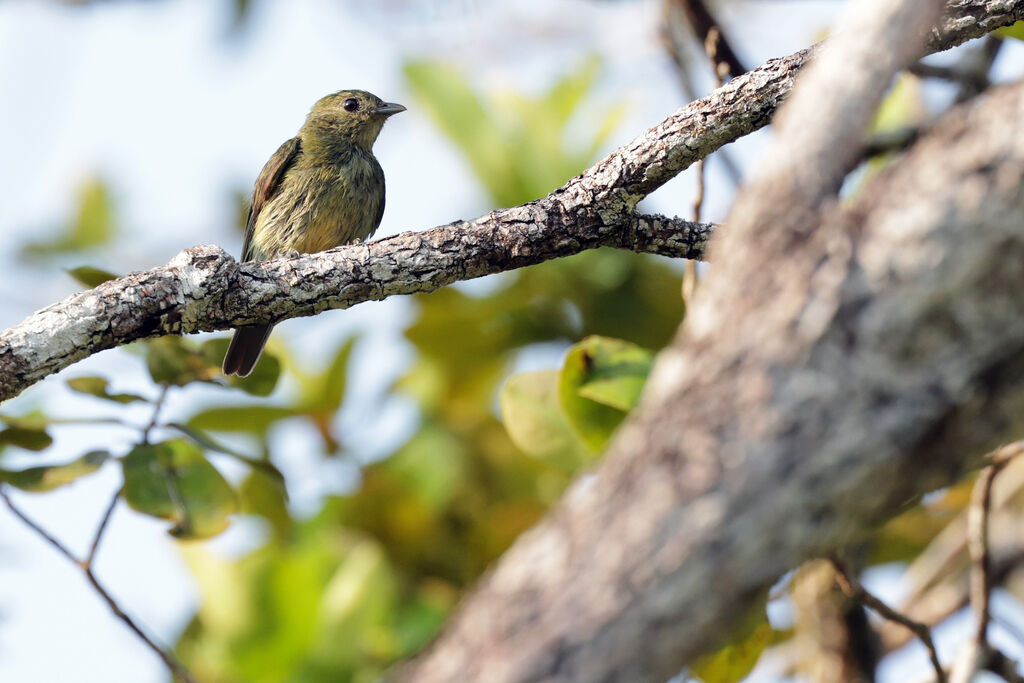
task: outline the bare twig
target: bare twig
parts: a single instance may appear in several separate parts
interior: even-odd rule
[[[981,473],[973,489],[968,514],[968,547],[971,558],[970,585],[970,601],[976,622],[975,641],[980,648],[987,644],[987,631],[990,615],[990,604],[991,588],[989,538],[988,529],[992,487],[995,478],[1005,463],[988,465]]]
[[[970,604],[975,618],[976,626],[972,642],[968,644],[954,668],[954,681],[970,681],[976,670],[989,668],[994,661],[1002,670],[1008,667],[1015,673],[1017,664],[1011,662],[1008,666],[1003,655],[993,649],[988,639],[988,627],[991,616],[991,595],[992,581],[989,539],[989,522],[993,485],[997,476],[1012,459],[1024,451],[1024,442],[1015,442],[997,450],[988,457],[990,464],[981,473],[973,488],[967,516],[967,542],[971,563],[969,583]]]
[[[89,582],[97,593],[106,603],[115,616],[119,619],[143,641],[163,662],[175,677],[184,683],[196,683],[187,669],[168,649],[157,644],[141,627],[135,620],[124,611],[113,597],[99,581],[92,568],[92,563],[102,535],[117,500],[116,495],[108,507],[86,560],[80,560],[65,546],[53,536],[21,511],[8,496],[2,485],[0,485],[0,497],[13,514],[28,527],[41,537],[72,563],[81,568]]]
[[[703,42],[704,50],[710,61],[715,75],[716,87],[721,87],[725,77],[729,75],[730,66],[722,52],[725,45],[721,32],[717,26],[708,26]],[[693,205],[693,218],[694,222],[700,222],[705,192],[705,169],[706,159],[702,159],[697,162],[697,191]],[[688,6],[692,4],[703,8],[703,4],[694,0],[683,3]]]
[[[4,485],[0,484],[0,496],[12,513],[59,552],[76,565],[82,566],[82,563],[72,554],[68,548],[45,530],[25,515],[13,504],[6,491]]]
[[[686,17],[696,40],[706,48],[711,33],[717,34],[714,40],[718,45],[716,52],[719,56],[712,64],[716,77],[719,81],[738,76],[747,71],[722,31],[721,24],[702,0],[674,0]]]
[[[940,662],[930,629],[927,625],[910,619],[892,608],[865,589],[847,568],[843,562],[835,556],[830,559],[837,572],[836,578],[841,590],[849,597],[867,606],[886,619],[900,624],[914,633],[922,642],[928,651],[930,660],[939,683],[946,683],[947,675]]]
[[[150,433],[158,424],[160,412],[163,406],[171,387],[168,383],[161,386],[160,392],[153,404],[153,410],[151,418],[148,424],[143,428],[142,433],[141,442],[144,444],[149,442]]]
[[[106,509],[99,525],[96,531],[87,556],[83,565],[84,568],[91,571],[101,541],[122,492],[120,487],[112,497]]]

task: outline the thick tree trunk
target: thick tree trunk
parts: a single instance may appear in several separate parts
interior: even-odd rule
[[[553,514],[517,542],[461,609],[435,647],[403,672],[408,681],[664,681],[692,658],[721,644],[750,609],[761,609],[766,589],[784,572],[815,556],[842,548],[928,490],[950,483],[991,447],[1019,435],[1024,405],[1024,177],[1024,84],[996,89],[975,103],[953,111],[892,168],[873,180],[845,210],[832,197],[856,152],[856,141],[899,60],[872,59],[870,38],[912,35],[921,15],[903,2],[904,12],[885,18],[873,33],[845,40],[847,52],[822,61],[838,78],[809,73],[803,99],[799,84],[766,175],[747,190],[711,251],[714,267],[675,343],[659,357],[637,414],[623,426],[598,470],[575,483]],[[874,72],[862,80],[844,71],[850,64]]]

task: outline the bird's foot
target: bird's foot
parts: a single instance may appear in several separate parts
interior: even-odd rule
[[[287,257],[290,258],[297,258],[302,255],[301,254],[298,250],[294,249],[292,249],[287,252]]]

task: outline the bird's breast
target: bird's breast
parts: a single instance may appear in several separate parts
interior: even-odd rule
[[[293,250],[305,253],[319,252],[358,240],[365,240],[375,231],[384,191],[383,184],[374,173],[372,161],[354,158],[343,164],[326,164],[290,170],[284,179],[281,189],[265,206],[257,218],[253,236],[254,245],[265,259],[285,254]]]

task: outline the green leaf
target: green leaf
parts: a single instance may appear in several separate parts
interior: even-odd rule
[[[563,128],[568,124],[571,117],[577,110],[590,90],[595,85],[601,69],[601,59],[595,55],[591,55],[582,65],[579,69],[568,73],[558,80],[545,97],[544,104],[558,128]]]
[[[0,446],[11,445],[33,451],[41,451],[49,447],[53,441],[52,437],[46,432],[45,428],[37,428],[29,426],[23,426],[12,422],[6,418],[2,419],[8,426],[0,431]]]
[[[91,177],[79,188],[77,213],[75,217],[65,228],[62,233],[50,239],[27,244],[22,250],[25,255],[43,255],[88,249],[104,245],[110,242],[116,233],[116,225],[112,197],[106,182],[98,176]]]
[[[331,363],[321,377],[316,397],[310,407],[328,414],[333,414],[338,411],[342,403],[347,383],[347,372],[349,360],[356,338],[352,337],[343,342],[335,353]]]
[[[194,427],[174,422],[170,422],[166,426],[177,430],[189,437],[198,445],[206,450],[226,455],[242,462],[252,468],[262,471],[264,475],[274,482],[284,493],[285,489],[285,482],[283,474],[270,461],[247,456],[229,448]],[[285,501],[288,496],[285,492]]]
[[[559,371],[549,370],[517,374],[509,378],[500,392],[500,403],[503,422],[512,441],[527,454],[550,461],[562,468],[571,471],[589,459],[586,451],[569,425],[559,402]]]
[[[148,341],[146,345],[146,355],[147,367],[152,378],[157,384],[183,386],[193,381],[208,380],[214,375],[214,370],[210,368],[203,357],[196,349],[194,344],[177,336],[171,335]]]
[[[381,469],[432,514],[442,515],[456,493],[464,478],[467,456],[459,440],[446,430],[427,427],[416,434],[390,458],[380,464]]]
[[[257,405],[217,407],[204,410],[192,416],[188,421],[188,426],[196,429],[214,431],[252,433],[264,437],[274,422],[296,416],[295,410],[288,408],[255,404]]]
[[[994,31],[994,34],[1003,38],[1009,38],[1024,41],[1024,21],[1019,21],[1011,25],[999,28]]]
[[[268,396],[275,390],[281,373],[281,363],[276,355],[264,351],[256,365],[247,377],[240,377],[233,375],[224,378],[230,386],[237,388],[251,395],[263,397]],[[230,338],[222,337],[208,340],[201,345],[200,352],[207,366],[214,372],[218,372],[230,342]]]
[[[183,539],[205,538],[218,534],[229,525],[229,514],[235,513],[237,505],[235,493],[220,473],[214,468],[197,448],[183,441],[178,440],[155,444],[139,444],[122,459],[125,501],[133,508],[142,513],[173,522],[170,534]]]
[[[926,113],[921,80],[916,77],[904,74],[897,79],[877,110],[871,129],[873,133],[885,132],[913,125],[921,121]]]
[[[518,181],[510,175],[508,158],[511,151],[505,145],[506,136],[494,121],[482,100],[459,70],[447,64],[428,61],[413,61],[405,64],[404,71],[409,87],[436,124],[456,143],[467,157],[477,175],[500,204],[510,197],[508,185],[518,186]]]
[[[654,352],[626,341],[606,337],[592,336],[583,340],[570,351],[570,355],[580,354],[586,371],[579,385],[578,392],[580,396],[625,412],[629,411],[636,405],[653,363]]]
[[[293,522],[287,507],[287,494],[282,481],[267,475],[266,471],[254,469],[243,481],[239,489],[240,511],[246,514],[261,516],[269,522],[278,538],[283,538],[292,527]]]
[[[763,621],[741,639],[730,644],[711,654],[702,657],[690,668],[690,672],[706,683],[736,683],[744,679],[754,667],[763,652],[768,646],[776,644],[789,638],[792,633],[784,631],[775,631],[767,621]]]
[[[70,389],[76,392],[123,404],[134,402],[146,402],[145,398],[136,394],[124,393],[111,394],[108,389],[108,383],[106,379],[98,376],[86,376],[69,379],[66,382]]]
[[[613,432],[624,418],[626,413],[636,402],[648,374],[653,356],[651,352],[623,340],[597,336],[592,336],[571,347],[559,377],[559,397],[570,424],[586,445],[593,451],[602,450]]]
[[[66,272],[79,283],[88,288],[94,288],[105,282],[116,279],[120,276],[104,270],[90,266],[80,266],[72,269],[66,269]]]
[[[73,461],[63,464],[33,467],[21,470],[8,470],[0,469],[0,480],[25,491],[32,492],[46,492],[70,483],[83,476],[97,472],[110,456],[108,452],[103,450],[92,451]]]

